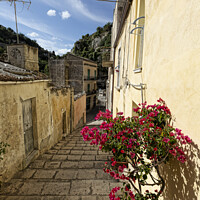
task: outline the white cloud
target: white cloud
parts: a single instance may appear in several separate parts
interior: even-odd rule
[[[61,41],[63,40],[57,37],[54,36],[50,39],[55,40]]]
[[[53,34],[49,27],[45,24],[41,23],[37,21],[32,20],[34,19],[29,19],[23,18],[18,16],[18,24],[21,24],[25,26],[38,31],[41,32],[45,33],[49,35],[53,35]],[[4,9],[0,7],[0,16],[6,19],[7,20],[15,22],[14,14],[12,14],[8,12]]]
[[[67,53],[68,52],[70,52],[70,49],[59,49],[56,51],[55,52],[56,55],[60,55],[60,56]]]
[[[52,9],[48,11],[47,14],[49,16],[56,16],[56,10],[52,10]]]
[[[71,50],[74,46],[74,44],[65,44],[64,46],[67,48],[71,48]]]
[[[108,20],[101,16],[101,17],[94,14],[90,12],[86,6],[85,6],[81,0],[70,0],[68,1],[72,3],[71,4],[77,11],[78,12],[92,20],[95,21],[99,22],[104,23],[108,22]]]
[[[56,30],[46,24],[41,22],[42,21],[34,20],[33,17],[27,18],[22,17],[18,16],[18,24],[24,25],[25,26],[34,30],[48,35],[54,37],[55,35],[63,39],[70,40],[70,41],[74,41],[74,39],[70,37],[66,37],[68,36],[63,34],[57,33],[57,31]],[[2,17],[7,20],[14,22],[15,22],[14,13],[10,11],[9,13],[5,8],[0,6],[0,17]]]
[[[62,14],[61,15],[62,19],[68,19],[71,15],[68,11],[64,11],[60,13]]]
[[[46,39],[41,38],[37,38],[36,40],[39,45],[45,49],[49,49],[47,50],[51,51],[55,50],[56,44],[56,43],[57,42]]]
[[[108,22],[113,20],[102,16],[97,16],[96,13],[91,12],[88,8],[82,1],[83,0],[40,0],[44,3],[50,6],[54,6],[56,8],[62,10],[64,6],[67,7],[71,7],[70,11],[72,12],[73,10],[74,15],[83,15],[88,18],[94,21],[99,22],[103,24],[107,23]]]
[[[33,33],[28,33],[27,35],[34,38],[39,36],[39,34],[35,32],[31,32]]]
[[[70,48],[62,48],[62,44],[60,43],[55,42],[57,41],[52,41],[47,39],[39,38],[35,39],[37,40],[37,43],[45,49],[49,50],[50,51],[55,51],[56,56],[57,55],[61,55],[60,56],[67,53],[68,52],[72,51],[71,50]]]

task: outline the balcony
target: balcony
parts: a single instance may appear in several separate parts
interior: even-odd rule
[[[86,93],[87,97],[88,95],[92,95],[97,93],[97,90],[90,90],[92,91],[87,91]]]
[[[110,51],[108,52],[104,52],[102,55],[102,67],[112,67],[113,65],[113,61],[110,60]]]
[[[84,76],[84,80],[97,80],[97,77],[95,76]]]

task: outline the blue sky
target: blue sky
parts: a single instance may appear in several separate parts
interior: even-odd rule
[[[27,5],[23,5],[22,3],[17,3],[17,7],[18,25],[19,32],[37,41],[39,45],[48,50],[53,51],[60,55],[70,50],[73,46],[74,42],[81,38],[83,34],[84,35],[88,33],[90,34],[96,31],[97,26],[102,26],[108,22],[111,22],[113,18],[114,3],[104,2],[93,0],[32,0],[31,5],[29,9],[27,9]],[[2,1],[0,0],[0,24],[6,27],[10,27],[15,30],[15,25],[14,10],[13,5],[11,6],[9,2]]]

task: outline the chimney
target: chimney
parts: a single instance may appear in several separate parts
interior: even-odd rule
[[[13,44],[7,46],[8,62],[9,62],[13,65],[18,67],[21,68],[33,71],[39,71],[38,58],[38,48],[32,47],[28,45],[24,44]]]

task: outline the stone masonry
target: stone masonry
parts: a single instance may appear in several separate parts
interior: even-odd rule
[[[122,184],[114,180],[108,175],[103,172],[104,163],[112,156],[110,155],[99,151],[97,147],[94,147],[89,144],[84,142],[80,134],[80,129],[79,129],[66,138],[62,140],[51,149],[42,155],[36,160],[28,166],[28,168],[16,174],[12,180],[2,186],[0,193],[0,199],[3,200],[107,200],[109,199],[108,195],[113,187],[119,186]]]

